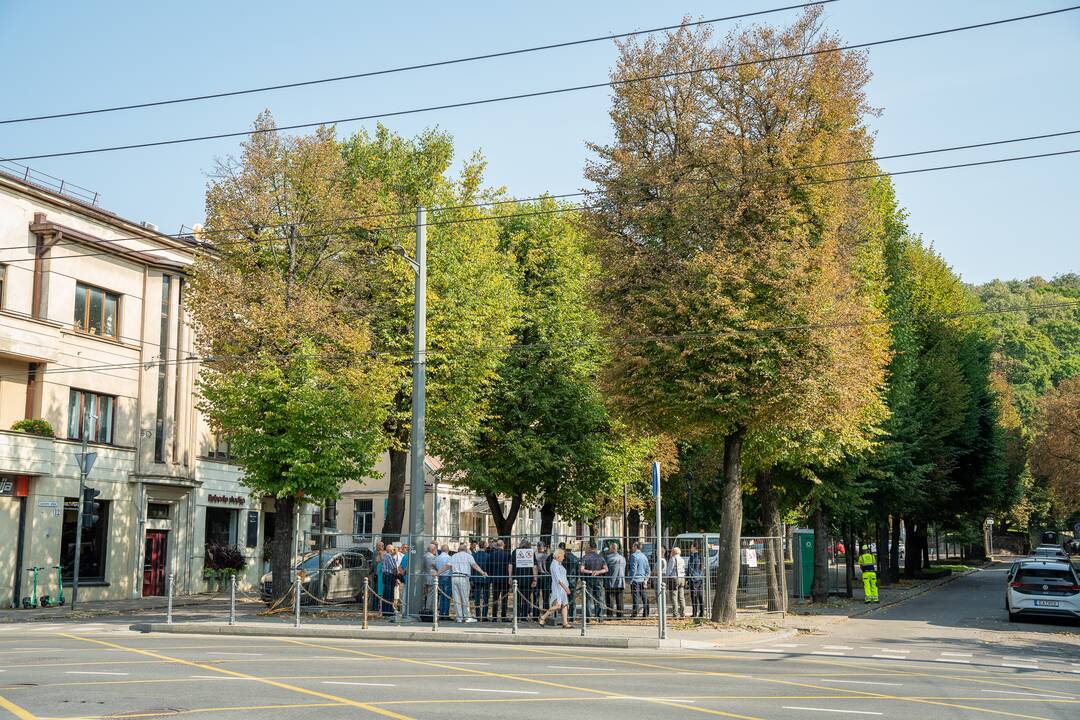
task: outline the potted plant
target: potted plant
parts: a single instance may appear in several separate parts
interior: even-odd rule
[[[13,431],[46,437],[54,437],[54,432],[50,424],[47,420],[40,418],[19,419],[12,424],[11,429]]]
[[[204,563],[204,575],[211,583],[211,591],[218,590],[225,590],[229,585],[231,578],[236,576],[247,567],[247,561],[242,552],[237,546],[224,544],[213,543],[206,546],[206,557]]]

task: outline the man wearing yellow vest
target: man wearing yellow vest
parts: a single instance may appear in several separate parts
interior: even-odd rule
[[[870,553],[870,547],[864,544],[861,548],[862,552],[858,558],[858,562],[861,569],[864,592],[864,602],[867,604],[879,602],[875,560],[874,555]]]

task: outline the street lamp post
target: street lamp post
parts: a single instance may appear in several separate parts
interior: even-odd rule
[[[424,541],[424,510],[425,490],[424,475],[425,453],[426,351],[426,215],[424,207],[420,205],[416,212],[416,241],[415,258],[409,261],[415,273],[414,305],[414,347],[412,367],[413,377],[411,405],[412,421],[410,436],[410,485],[409,528],[412,546],[412,556],[408,565],[409,582],[406,589],[405,615],[418,614],[422,605]]]

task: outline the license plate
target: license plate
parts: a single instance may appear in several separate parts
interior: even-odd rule
[[[1046,600],[1035,600],[1035,607],[1058,607],[1059,604],[1058,601]]]

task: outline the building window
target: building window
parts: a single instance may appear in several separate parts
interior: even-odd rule
[[[99,500],[99,520],[90,528],[84,528],[81,536],[82,546],[80,556],[80,584],[86,582],[104,582],[106,565],[110,501]],[[71,582],[73,578],[76,532],[78,517],[79,499],[65,497],[61,538],[61,560],[62,574],[65,582]]]
[[[370,499],[355,499],[353,506],[354,511],[353,520],[353,534],[357,535],[370,536],[373,532],[373,521],[374,517],[373,508],[373,501]]]
[[[89,429],[86,439],[91,442],[110,444],[114,441],[112,434],[114,418],[115,400],[113,396],[99,394],[74,389],[70,390],[68,439],[82,440]],[[86,416],[88,412],[92,415],[88,427]]]
[[[76,287],[74,315],[74,325],[77,330],[98,336],[114,338],[118,338],[118,317],[119,295],[91,286],[78,283]]]
[[[461,501],[458,499],[451,499],[449,505],[449,534],[452,539],[460,536],[460,511]]]
[[[171,507],[168,503],[148,503],[147,510],[147,518],[153,520],[169,520]]]
[[[207,457],[210,459],[229,461],[233,459],[230,448],[229,442],[221,432],[215,432],[210,439]]]
[[[237,527],[238,510],[226,508],[207,507],[206,512],[204,544],[236,545]]]
[[[167,370],[166,359],[168,355],[168,347],[171,308],[170,297],[171,276],[163,274],[160,315],[159,348],[157,370],[157,397],[155,431],[155,462],[165,463],[165,413],[167,397]]]
[[[5,265],[0,265],[0,308],[5,307],[4,298],[5,298],[7,266]]]

